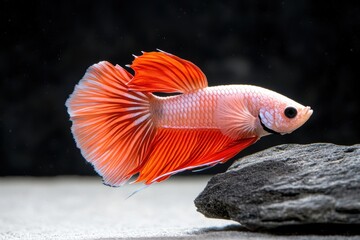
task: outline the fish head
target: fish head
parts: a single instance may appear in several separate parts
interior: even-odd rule
[[[308,106],[304,106],[278,93],[272,92],[262,106],[260,107],[258,116],[260,125],[261,125],[262,135],[266,135],[272,133],[284,135],[292,132],[301,126],[309,119],[313,112],[313,110]]]

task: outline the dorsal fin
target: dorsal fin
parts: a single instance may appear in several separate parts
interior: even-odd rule
[[[131,68],[136,72],[134,78],[127,84],[130,90],[146,92],[159,92],[174,93],[178,92],[183,93],[193,92],[193,91],[207,87],[207,80],[205,74],[197,66],[190,62],[168,53],[161,51],[159,52],[145,52],[140,56],[135,58],[131,66]]]

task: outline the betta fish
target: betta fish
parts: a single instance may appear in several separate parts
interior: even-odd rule
[[[143,182],[147,185],[165,180],[172,175],[185,170],[211,166],[225,162],[262,137],[271,134],[285,134],[293,132],[307,121],[313,113],[310,107],[302,105],[278,93],[261,87],[249,85],[228,85],[209,87],[204,73],[193,63],[161,50],[154,52],[142,52],[142,56],[136,56],[130,67],[134,71],[133,75],[118,65],[103,61],[90,66],[66,102],[72,125],[71,129],[77,145],[85,159],[93,165],[98,174],[102,176],[104,184],[112,186],[121,186],[134,175],[138,175],[135,182]],[[156,93],[167,93],[171,96],[162,96]]]

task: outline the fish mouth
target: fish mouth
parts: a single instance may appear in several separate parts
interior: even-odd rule
[[[307,113],[310,117],[313,113],[313,109],[312,111],[311,107],[307,106],[306,109],[307,109]]]
[[[305,116],[306,117],[306,121],[310,118],[313,113],[313,111],[310,106],[306,106],[304,110],[304,112],[303,116]]]
[[[266,126],[262,121],[261,117],[260,116],[259,114],[258,116],[259,120],[261,125],[263,129],[264,130],[269,133],[273,134],[280,135],[280,133],[273,130],[267,127]]]

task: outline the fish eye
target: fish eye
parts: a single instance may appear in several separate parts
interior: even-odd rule
[[[284,111],[285,116],[288,118],[294,118],[297,114],[297,110],[293,107],[287,107]]]

